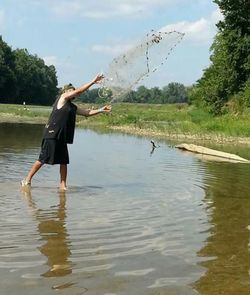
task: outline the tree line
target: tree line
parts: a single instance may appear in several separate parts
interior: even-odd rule
[[[136,90],[130,91],[120,98],[120,101],[124,102],[133,103],[156,103],[154,104],[189,103],[188,92],[188,88],[183,85],[182,83],[172,82],[162,88],[156,87],[150,88],[150,89],[144,86],[139,86]],[[95,88],[87,91],[81,94],[79,98],[80,101],[86,103],[104,103],[111,100],[112,92],[105,98],[101,98],[98,93],[99,89]]]
[[[209,67],[204,70],[203,75],[194,86],[191,93],[192,101],[197,104],[206,106],[213,114],[220,114],[227,110],[231,107],[237,110],[241,110],[250,106],[250,19],[249,15],[250,9],[250,0],[213,0],[219,7],[224,19],[217,23],[218,31],[211,47],[211,53],[210,57],[211,63]]]
[[[24,102],[29,104],[48,105],[52,104],[58,92],[56,70],[53,65],[49,66],[45,65],[44,60],[35,55],[31,55],[26,49],[17,49],[13,50],[7,43],[3,41],[2,36],[0,36],[0,103],[10,103],[19,104]]]

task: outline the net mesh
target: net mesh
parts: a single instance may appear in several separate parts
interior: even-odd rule
[[[184,38],[184,34],[177,31],[155,31],[153,30],[147,34],[144,40],[130,49],[126,52],[113,59],[104,75],[104,78],[100,87],[98,93],[101,98],[107,99],[111,102],[118,101],[122,101],[128,93],[138,85],[138,83],[158,70],[166,63],[170,55],[179,42]]]

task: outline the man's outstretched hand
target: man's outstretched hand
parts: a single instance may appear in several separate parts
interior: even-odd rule
[[[94,84],[99,83],[100,83],[100,82],[104,77],[104,75],[103,74],[99,74],[93,79],[93,83],[96,83]]]
[[[112,109],[111,105],[106,105],[102,107],[101,110],[102,112],[106,113],[110,113]]]

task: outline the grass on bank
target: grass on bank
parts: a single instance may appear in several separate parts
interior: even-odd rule
[[[159,132],[170,136],[174,134],[192,135],[201,136],[207,135],[241,137],[250,137],[250,111],[248,108],[244,113],[236,115],[232,114],[227,114],[217,117],[215,117],[203,110],[183,104],[162,105],[148,104],[133,104],[119,103],[112,105],[112,113],[109,114],[86,118],[78,116],[77,123],[79,126],[92,127],[98,126],[112,128],[116,127],[122,129],[123,127],[141,130],[146,130],[149,132]],[[0,104],[0,122],[18,122],[37,123],[46,124],[52,107],[36,106],[32,106],[14,105]],[[88,105],[82,105],[82,107],[88,108],[100,106]]]
[[[21,123],[34,123],[43,124],[47,122],[51,109],[51,107],[41,106],[25,105],[27,106],[12,104],[0,104],[0,122]]]

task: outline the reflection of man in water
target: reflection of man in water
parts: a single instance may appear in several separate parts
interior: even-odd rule
[[[64,276],[72,273],[71,263],[69,259],[71,253],[69,247],[70,241],[66,239],[68,236],[67,231],[65,226],[66,210],[65,203],[66,205],[66,198],[65,194],[60,194],[60,200],[58,206],[55,208],[47,210],[37,210],[36,206],[32,200],[30,191],[25,193],[26,198],[30,207],[34,210],[34,215],[38,222],[38,229],[44,243],[41,247],[39,247],[40,252],[48,258],[47,263],[49,267],[48,271],[42,274],[42,276],[47,277],[55,277]]]

